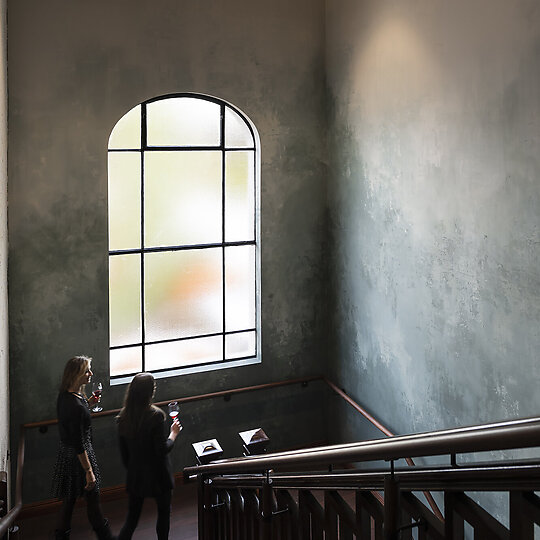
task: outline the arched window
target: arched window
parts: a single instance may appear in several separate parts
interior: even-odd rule
[[[227,367],[260,361],[259,153],[257,133],[252,123],[239,110],[219,99],[196,94],[175,94],[149,99],[127,112],[112,130],[108,144],[110,376],[119,381],[141,371],[149,371],[160,376]]]

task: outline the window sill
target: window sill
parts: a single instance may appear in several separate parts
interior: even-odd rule
[[[197,366],[193,367],[176,368],[169,370],[160,372],[152,373],[155,379],[170,377],[175,377],[190,374],[219,370],[256,364],[261,363],[261,359],[257,357],[247,359],[233,360],[217,364]],[[129,375],[129,376],[110,379],[110,386],[116,386],[130,383],[134,375]]]

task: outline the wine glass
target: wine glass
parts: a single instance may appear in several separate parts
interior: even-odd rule
[[[102,383],[100,382],[94,382],[92,386],[92,394],[97,401],[96,401],[94,406],[91,410],[93,411],[91,412],[98,412],[103,410],[103,408],[99,406],[99,401],[101,397],[102,389]]]
[[[179,407],[177,402],[173,401],[168,404],[168,409],[169,415],[174,423],[175,419],[176,420],[179,413]]]

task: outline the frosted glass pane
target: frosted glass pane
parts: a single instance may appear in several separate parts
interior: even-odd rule
[[[114,127],[109,138],[108,149],[136,149],[141,148],[141,107],[138,105],[123,116]]]
[[[237,151],[226,153],[225,206],[225,237],[226,241],[254,240],[254,200],[255,196],[254,189],[254,152],[246,152]]]
[[[225,278],[226,282],[225,299],[225,310],[226,332],[255,328],[255,246],[234,246],[225,248]]]
[[[147,247],[221,242],[222,234],[221,152],[145,152],[145,243]]]
[[[146,348],[146,370],[154,370],[181,367],[192,365],[218,361],[222,360],[222,336],[212,336],[214,337],[197,338],[180,341],[149,345]]]
[[[110,375],[113,376],[142,372],[142,348],[139,346],[112,350],[110,352]]]
[[[225,112],[225,144],[227,148],[244,147],[254,147],[254,141],[248,126],[244,120],[234,111],[226,107]]]
[[[147,142],[149,146],[218,146],[220,142],[220,105],[201,99],[182,97],[162,100],[147,104]]]
[[[222,332],[222,263],[221,248],[206,249],[171,252],[151,253],[145,255],[145,298],[146,332],[147,341],[154,341]]]
[[[132,254],[130,255],[117,255],[109,257],[109,300],[110,346],[128,345],[141,342],[141,317],[140,255]]]
[[[141,208],[140,197],[141,191],[140,168],[140,153],[123,152],[119,153],[110,152],[108,159],[109,197],[109,250],[115,250],[139,248],[140,244],[141,227],[140,223],[141,217]]]
[[[226,359],[230,359],[254,356],[256,351],[255,349],[256,337],[255,331],[250,332],[244,332],[236,334],[226,335],[225,339]]]

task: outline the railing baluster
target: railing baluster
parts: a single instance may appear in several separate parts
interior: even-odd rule
[[[382,503],[371,491],[357,491],[357,505],[361,504],[368,514],[369,518],[368,520],[370,535],[366,538],[373,538],[376,540],[383,540],[383,530],[384,512]]]
[[[256,492],[252,489],[241,490],[244,498],[245,510],[246,533],[248,540],[258,540],[259,536],[259,506]]]
[[[526,510],[528,502],[525,497],[525,493],[521,491],[510,491],[510,540],[534,540],[534,522]]]
[[[353,510],[338,491],[334,490],[327,491],[327,500],[330,505],[332,505],[338,517],[338,527],[340,540],[344,534],[348,538],[350,533],[358,534],[355,514]]]
[[[483,508],[469,497],[462,493],[457,493],[454,498],[454,510],[458,512],[466,521],[472,525],[475,530],[480,534],[479,538],[499,539],[506,540],[510,538],[509,530],[505,527]]]
[[[401,505],[417,521],[421,520],[423,522],[418,528],[418,539],[421,540],[428,538],[435,540],[445,540],[444,524],[433,513],[429,508],[425,505],[412,493],[408,492],[403,492],[401,498]]]
[[[309,540],[309,539],[318,540],[323,540],[324,532],[324,526],[325,518],[323,509],[311,492],[307,490],[301,490],[299,497],[301,497],[301,513],[304,513],[302,528],[302,539]],[[306,513],[309,520],[309,525],[305,518]]]
[[[455,509],[455,502],[456,494],[448,491],[445,494],[445,538],[448,540],[463,540],[464,536],[464,522],[462,516],[457,513]]]
[[[355,495],[356,524],[357,534],[358,538],[363,540],[366,539],[371,539],[371,517],[363,504],[362,498],[363,492],[360,490],[356,490]]]
[[[245,511],[243,499],[238,489],[234,489],[229,491],[231,503],[233,522],[233,535],[236,540],[246,540],[245,523]]]
[[[347,521],[340,518],[339,521],[339,540],[353,540],[353,532],[349,525]]]
[[[232,540],[231,529],[231,518],[230,513],[228,510],[227,502],[225,498],[225,492],[221,490],[218,504],[221,504],[218,509],[222,517],[222,538],[225,540]]]
[[[261,532],[262,540],[272,540],[272,502],[273,498],[271,480],[267,478],[263,480],[262,491],[262,500],[261,523]]]
[[[333,504],[331,500],[331,491],[324,491],[324,504],[325,526],[325,540],[338,540],[338,516]]]
[[[208,526],[206,523],[207,518],[205,505],[207,504],[207,496],[205,488],[205,480],[203,475],[198,476],[198,540],[206,540],[208,532]]]
[[[299,514],[300,536],[301,540],[309,540],[311,537],[311,523],[309,507],[307,500],[307,490],[299,490]]]
[[[276,490],[276,498],[278,503],[278,507],[281,509],[287,508],[287,511],[282,514],[284,534],[283,538],[286,540],[298,540],[299,536],[298,509],[298,504],[288,490]]]
[[[387,474],[384,480],[384,540],[397,540],[398,536],[399,517],[400,513],[399,504],[399,484],[395,479],[393,474]]]
[[[403,509],[401,499],[402,495],[400,495],[400,507],[401,511],[399,515],[400,517],[398,524],[400,530],[399,535],[399,540],[412,540],[412,529],[411,525],[414,521],[412,517],[408,512]]]
[[[312,537],[311,535],[312,540],[323,540],[324,536],[324,519],[318,519],[316,515],[312,512]]]

